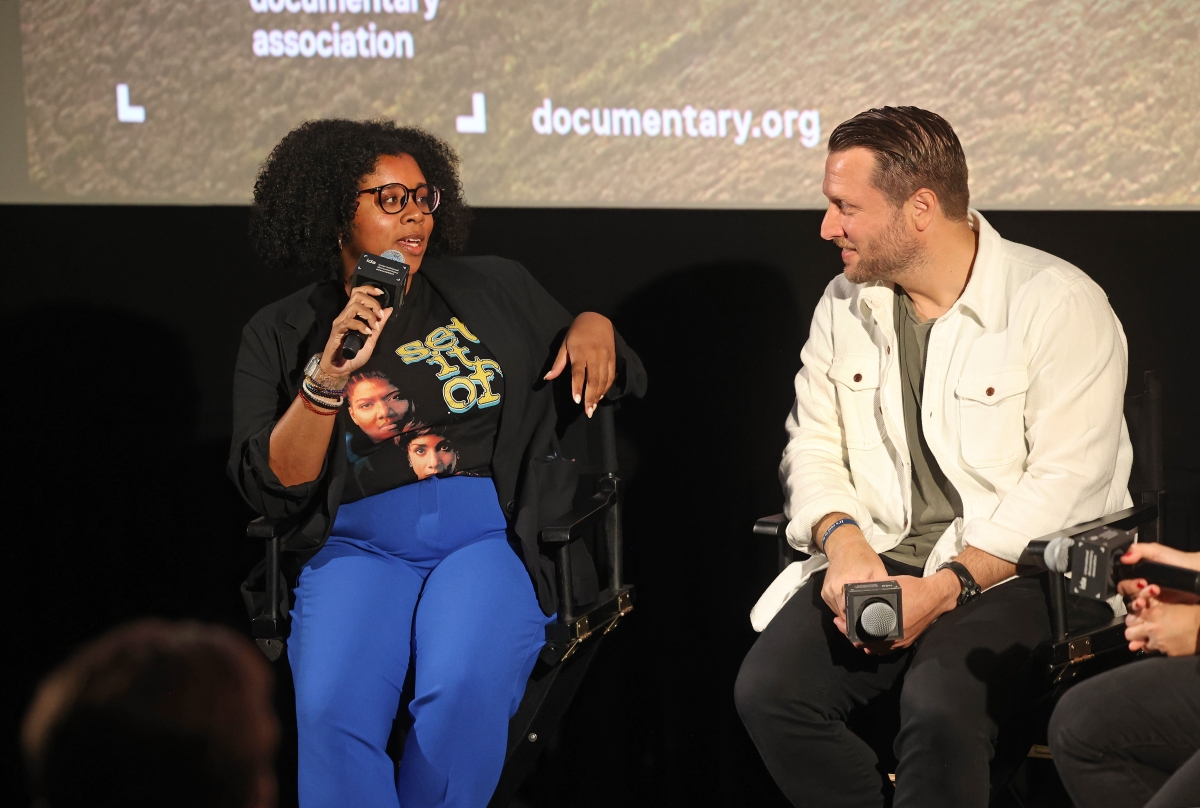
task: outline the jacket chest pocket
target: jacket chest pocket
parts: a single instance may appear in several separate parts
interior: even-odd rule
[[[854,449],[868,449],[876,447],[882,442],[883,434],[880,420],[877,416],[879,405],[879,360],[877,356],[849,355],[835,358],[828,373],[829,378],[834,382],[847,448]]]
[[[1024,408],[1029,381],[1025,368],[1007,368],[996,372],[961,378],[954,390],[958,405],[961,451],[964,462],[973,467],[980,468],[1009,464],[1025,454]]]

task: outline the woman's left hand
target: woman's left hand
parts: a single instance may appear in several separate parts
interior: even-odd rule
[[[1143,649],[1163,653],[1172,657],[1193,655],[1197,653],[1197,646],[1200,641],[1200,605],[1163,603],[1150,592],[1144,591],[1131,605],[1126,620],[1127,627],[1125,634],[1130,650],[1135,651]]]
[[[614,382],[616,373],[615,331],[610,320],[602,315],[592,312],[584,312],[577,316],[568,331],[552,367],[544,378],[550,380],[557,378],[570,361],[573,399],[578,403],[582,400],[587,416],[591,417],[600,401]]]

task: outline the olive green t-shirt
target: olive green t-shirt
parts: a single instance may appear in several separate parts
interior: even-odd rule
[[[920,415],[927,345],[935,318],[921,323],[915,312],[912,301],[900,286],[895,286],[895,328],[898,346],[898,368],[901,378],[904,421],[912,468],[911,495],[912,507],[911,530],[899,545],[882,554],[896,561],[918,567],[924,565],[934,545],[954,519],[962,515],[961,498],[952,483],[946,478],[928,446],[923,434]]]

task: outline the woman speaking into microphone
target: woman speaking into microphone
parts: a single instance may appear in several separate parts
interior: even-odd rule
[[[642,395],[647,381],[640,361],[599,313],[571,316],[517,263],[497,257],[454,257],[464,245],[470,212],[463,200],[455,153],[423,130],[381,122],[323,120],[306,123],[284,137],[262,166],[254,191],[252,235],[264,263],[323,274],[322,279],[259,311],[245,328],[236,367],[230,476],[256,512],[291,526],[283,545],[299,561],[288,649],[296,693],[302,806],[484,806],[500,779],[508,728],[544,639],[544,626],[558,607],[551,566],[542,563],[536,537],[544,522],[570,509],[571,463],[557,453],[555,378],[590,417],[603,396]],[[411,270],[400,304],[382,308],[375,287],[350,285],[360,256],[398,250]],[[398,777],[386,749],[409,665],[416,677],[411,720]],[[349,360],[341,349],[348,333],[362,334],[364,346]]]

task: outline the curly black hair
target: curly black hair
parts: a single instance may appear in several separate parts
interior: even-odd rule
[[[373,172],[380,156],[406,154],[414,158],[428,181],[442,191],[428,250],[430,256],[458,253],[465,244],[471,212],[465,201],[458,173],[459,157],[448,144],[418,127],[402,127],[389,120],[365,121],[325,119],[305,122],[282,138],[263,164],[256,179],[249,234],[262,261],[271,268],[296,268],[302,272],[328,272],[339,278],[342,269],[338,239],[347,235],[360,199],[356,192],[363,177]]]

